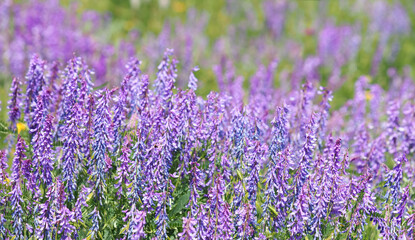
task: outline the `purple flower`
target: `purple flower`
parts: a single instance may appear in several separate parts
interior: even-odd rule
[[[302,188],[303,183],[305,182],[309,175],[309,171],[312,164],[313,157],[314,153],[314,146],[316,141],[315,130],[316,125],[315,120],[315,115],[313,114],[310,119],[310,121],[307,127],[307,131],[304,144],[302,148],[299,152],[299,156],[300,160],[299,159],[297,171],[294,182],[295,180],[295,184],[296,182],[295,193],[297,195]]]
[[[53,169],[53,163],[52,140],[52,124],[53,116],[48,115],[43,125],[41,131],[37,132],[36,137],[32,138],[36,141],[34,152],[33,162],[32,162],[34,170],[33,169],[32,183],[36,185],[40,179],[47,186],[52,183],[52,177],[51,172]]]
[[[20,118],[21,114],[20,109],[21,95],[21,91],[20,86],[21,84],[18,78],[13,78],[13,79],[10,90],[11,93],[8,95],[11,97],[9,101],[8,100],[9,117],[12,127],[12,129],[15,129],[15,125],[18,119]]]
[[[156,231],[156,235],[164,239],[167,237],[167,231],[168,223],[169,219],[166,210],[166,203],[167,199],[166,192],[165,194],[164,192],[160,194],[158,199],[159,201],[156,208],[155,213],[155,222],[157,230]]]
[[[236,217],[235,219],[236,221],[237,230],[236,232],[238,236],[238,238],[243,239],[249,239],[253,237],[255,232],[255,228],[254,224],[256,221],[256,219],[254,219],[254,215],[252,215],[252,210],[253,206],[249,204],[244,204],[239,207],[235,213]]]
[[[50,204],[52,192],[52,187],[50,187],[46,196],[48,198],[45,203],[40,204],[39,209],[39,216],[35,219],[36,225],[36,229],[35,234],[37,238],[42,239],[40,238],[47,239],[52,239],[54,228],[55,230],[55,224],[57,221],[56,216],[58,216],[55,211],[57,210]]]
[[[22,173],[22,165],[23,163],[26,159],[25,150],[28,146],[26,144],[23,138],[19,135],[17,139],[16,148],[12,165],[12,170],[11,177],[13,182],[20,182],[21,177]]]
[[[194,67],[189,77],[189,81],[188,85],[189,89],[193,89],[191,90],[196,91],[197,87],[197,83],[198,81],[194,74],[194,72],[198,71],[199,69],[199,67],[197,66],[195,67]]]
[[[16,145],[16,149],[14,155],[15,156],[13,160],[12,171],[11,178],[12,176],[12,190],[10,194],[10,200],[12,211],[12,217],[13,221],[12,225],[14,230],[14,236],[18,239],[23,239],[23,222],[22,215],[23,211],[22,206],[23,201],[21,197],[22,197],[21,184],[21,169],[23,161],[26,159],[25,150],[28,147],[20,136],[18,136]]]
[[[405,155],[401,155],[396,161],[398,163],[392,170],[387,173],[385,181],[386,182],[384,187],[389,187],[391,191],[387,191],[386,196],[385,194],[385,199],[389,200],[389,195],[391,195],[393,204],[395,204],[398,200],[398,196],[401,189],[400,188],[400,183],[403,177],[402,165],[406,162],[408,161]]]
[[[228,203],[225,203],[225,204],[222,209],[222,211],[218,219],[219,225],[217,228],[218,233],[219,231],[218,238],[228,240],[233,239],[234,231],[235,231],[234,226],[232,222],[232,214],[230,210],[230,207]]]
[[[130,174],[129,171],[129,167],[131,164],[130,156],[131,152],[131,146],[130,141],[126,136],[124,141],[122,151],[121,149],[120,164],[117,169],[117,175],[115,176],[115,180],[118,180],[118,183],[113,186],[117,189],[117,195],[121,194],[123,190],[123,186],[129,184],[129,178]]]
[[[265,22],[267,27],[271,32],[274,37],[275,38],[279,38],[281,35],[284,29],[286,18],[286,14],[288,7],[288,5],[286,1],[277,1],[277,2],[270,0],[263,2],[263,6],[265,17]]]
[[[289,224],[286,226],[290,229],[290,233],[292,237],[295,237],[305,235],[306,225],[310,215],[309,208],[309,195],[308,188],[307,184],[303,184],[305,185],[302,185],[301,190],[297,198],[292,206],[291,212],[289,215]]]
[[[140,112],[144,111],[147,106],[149,103],[149,87],[148,89],[149,83],[149,79],[148,75],[143,75],[140,79],[139,83],[138,84],[137,89],[135,89],[134,93],[136,93],[136,97],[133,100],[133,111],[137,111]]]
[[[27,85],[26,91],[25,108],[24,112],[25,114],[25,120],[30,126],[31,124],[32,111],[32,106],[37,106],[34,104],[45,83],[45,78],[44,74],[45,66],[45,62],[40,58],[36,55],[33,55],[30,62],[29,70],[26,75]]]
[[[225,188],[223,180],[221,176],[220,175],[215,178],[213,186],[209,189],[208,197],[209,197],[208,203],[210,204],[210,210],[212,214],[214,213],[218,219],[218,217],[219,213],[222,212],[224,204],[225,204],[223,198],[225,190]]]
[[[395,206],[395,210],[393,211],[394,217],[395,218],[397,219],[397,225],[400,226],[402,222],[403,218],[403,214],[405,213],[405,209],[408,202],[409,192],[409,185],[403,192],[401,197],[399,201]]]
[[[113,146],[114,152],[118,150],[118,148],[120,145],[121,137],[121,133],[123,130],[125,124],[124,122],[126,118],[127,112],[127,93],[123,91],[119,91],[119,95],[115,100],[115,104],[113,108],[114,116],[111,127],[113,140]]]
[[[81,151],[84,157],[87,161],[89,163],[91,163],[91,150],[90,152],[91,146],[91,142],[93,133],[94,117],[94,110],[95,102],[94,95],[90,94],[86,102],[85,110],[86,110],[87,115],[83,133],[82,134]]]
[[[146,223],[146,212],[144,211],[140,211],[136,209],[134,204],[133,204],[131,209],[127,214],[123,221],[125,221],[130,218],[130,222],[129,222],[127,235],[128,239],[143,239],[147,236],[144,230],[144,227]]]
[[[265,152],[263,148],[258,141],[254,142],[249,141],[248,144],[251,145],[247,148],[248,168],[249,166],[248,173],[247,186],[248,198],[250,202],[253,207],[254,210],[255,208],[255,204],[257,197],[257,190],[259,181],[260,161],[264,158]],[[255,210],[254,214],[255,216],[256,212]]]
[[[47,111],[47,107],[50,97],[50,92],[46,91],[43,91],[37,96],[36,101],[33,102],[33,107],[35,107],[34,111],[33,112],[33,118],[29,126],[30,130],[30,132],[33,136],[32,143],[34,146],[37,139],[39,137],[38,133],[41,129],[42,125],[44,124],[45,118],[48,112]]]
[[[388,107],[386,112],[388,117],[387,128],[387,133],[388,137],[387,142],[387,146],[390,153],[394,155],[398,152],[398,143],[400,135],[399,131],[400,127],[399,117],[400,113],[400,103],[397,101],[393,101],[389,102]]]
[[[173,49],[166,49],[164,56],[162,61],[158,67],[157,79],[156,79],[154,84],[155,88],[155,92],[161,99],[162,109],[167,110],[171,108],[171,98],[173,94],[172,90],[173,90],[177,75],[177,70],[176,66],[178,61],[174,59],[169,60],[173,53]]]
[[[93,165],[90,166],[94,168],[92,175],[96,178],[95,187],[97,188],[97,192],[98,196],[103,197],[103,188],[105,184],[105,170],[107,167],[106,158],[106,154],[109,149],[109,141],[111,140],[109,134],[111,118],[109,111],[109,104],[110,92],[106,89],[104,92],[100,92],[98,102],[94,119],[94,135],[93,150],[94,154]]]
[[[64,207],[60,209],[57,213],[57,222],[59,222],[59,226],[60,228],[58,233],[61,234],[61,239],[71,239],[71,236],[74,231],[75,231],[75,227],[70,223],[76,220],[75,219],[73,214],[65,205]]]
[[[213,233],[212,231],[213,229],[213,225],[210,220],[208,212],[209,208],[206,204],[201,203],[199,207],[199,211],[198,211],[196,220],[197,222],[197,238],[200,239],[207,239],[211,237]]]
[[[11,235],[16,237],[16,239],[20,239],[22,240],[24,239],[23,232],[23,220],[22,216],[23,212],[22,205],[23,201],[22,198],[22,193],[20,184],[20,180],[12,183],[12,190],[10,193],[10,201],[12,213],[12,220],[13,218],[12,226],[14,230],[13,231],[13,235]]]
[[[189,218],[183,217],[183,230],[182,232],[178,234],[179,239],[182,240],[186,240],[195,239],[197,235],[197,234],[196,230],[194,226],[195,226],[197,222],[194,218],[190,217]]]
[[[6,179],[8,179],[9,175],[8,171],[7,173],[8,164],[7,161],[8,163],[7,155],[5,151],[0,150],[0,183],[4,186],[6,186],[7,182]]]
[[[65,71],[62,77],[63,79],[63,83],[61,89],[62,96],[62,100],[59,106],[58,112],[60,124],[57,133],[58,137],[62,137],[63,126],[62,123],[74,116],[78,115],[78,121],[80,121],[79,125],[83,126],[87,120],[87,114],[88,114],[85,110],[84,106],[87,101],[88,96],[91,92],[93,83],[92,85],[90,77],[91,72],[81,58],[77,58],[76,57],[68,61],[68,65],[66,66]],[[75,111],[75,113],[71,112]]]
[[[9,231],[4,227],[6,226],[4,226],[7,221],[5,220],[7,219],[5,219],[3,214],[0,214],[0,236],[4,238],[5,240],[7,235],[5,234]]]
[[[93,211],[89,214],[90,216],[91,222],[92,220],[92,225],[89,230],[90,231],[89,236],[91,236],[91,239],[94,239],[98,232],[100,227],[99,228],[99,223],[101,219],[101,217],[99,213],[99,211],[97,211],[96,206]]]
[[[410,237],[414,237],[415,233],[415,213],[413,213],[407,217],[406,220],[406,225],[408,226],[407,231],[407,236]]]
[[[281,108],[282,107],[278,107],[276,111],[276,116],[271,123],[272,123],[273,126],[272,131],[272,138],[271,143],[269,148],[269,152],[270,158],[274,163],[275,165],[276,161],[275,158],[276,158],[279,152],[283,151],[286,147],[289,141],[288,128],[288,122],[286,116],[289,110],[285,107]]]
[[[87,188],[83,186],[80,192],[77,200],[73,209],[73,221],[79,222],[83,223],[82,217],[83,219],[83,213],[82,208],[84,207],[88,207],[88,204],[86,203],[86,199],[88,192],[89,194],[90,189]],[[75,229],[75,234],[74,232],[75,239],[77,239],[76,236],[78,236],[78,230],[80,229]]]
[[[269,208],[274,207],[278,214],[275,217],[272,213],[271,224],[277,231],[283,227],[285,218],[287,214],[288,202],[288,193],[289,189],[288,180],[289,176],[288,171],[288,162],[286,158],[289,156],[289,148],[285,148],[284,152],[279,152],[275,157],[274,161],[269,165],[268,170],[266,177],[266,185],[267,187],[264,193],[265,202],[262,206],[265,214],[270,214]]]
[[[321,86],[318,92],[319,95],[322,95],[322,100],[319,107],[320,107],[320,115],[318,121],[318,127],[317,134],[319,137],[319,145],[321,145],[321,140],[325,138],[324,137],[326,133],[326,123],[329,117],[330,103],[331,102],[333,98],[332,91],[329,90],[322,87]]]
[[[63,129],[62,139],[63,143],[62,153],[62,179],[66,184],[70,200],[74,198],[73,194],[76,188],[76,181],[78,160],[80,153],[79,149],[80,143],[79,134],[78,136],[79,127],[78,129],[79,120],[77,116],[77,108],[73,108],[68,110],[68,111]]]

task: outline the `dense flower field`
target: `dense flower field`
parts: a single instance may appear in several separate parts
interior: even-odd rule
[[[0,23],[0,69],[3,75],[13,75],[7,105],[8,121],[0,121],[0,134],[5,146],[0,152],[0,239],[415,239],[415,83],[408,68],[402,73],[391,67],[388,71],[389,85],[385,88],[374,82],[385,53],[393,53],[396,36],[409,33],[410,23],[404,9],[397,4],[390,8],[378,3],[378,14],[389,17],[381,28],[374,13],[371,28],[381,39],[371,62],[370,75],[359,76],[352,87],[355,94],[337,109],[331,107],[334,92],[344,84],[344,67],[350,67],[361,48],[366,46],[354,26],[324,26],[318,34],[318,49],[316,55],[303,58],[287,50],[288,63],[274,56],[264,65],[260,59],[247,87],[234,66],[257,56],[270,56],[279,48],[267,42],[282,35],[284,20],[272,17],[275,12],[284,13],[289,4],[285,2],[264,1],[265,18],[271,34],[251,41],[264,45],[255,53],[256,47],[235,46],[229,51],[241,51],[227,56],[220,40],[215,48],[224,55],[200,61],[203,66],[214,66],[214,72],[220,91],[201,96],[196,94],[204,79],[197,79],[199,68],[192,65],[192,45],[183,50],[180,39],[173,40],[178,46],[178,51],[168,48],[160,55],[154,54],[139,60],[135,56],[134,47],[127,42],[116,46],[95,41],[93,30],[90,36],[78,29],[78,22],[68,23],[71,13],[54,1],[42,2],[32,1],[25,6],[6,1],[0,4],[0,12],[10,14],[10,23]],[[102,24],[102,16],[90,13],[84,18],[95,26]],[[290,74],[278,71],[280,64],[287,66],[292,61],[294,71]],[[198,28],[188,23],[182,28],[184,35]],[[157,52],[151,45],[153,38],[143,45]],[[281,80],[278,88],[274,83],[277,78]],[[49,26],[47,21],[54,21],[57,25]],[[158,65],[151,65],[160,57]]]

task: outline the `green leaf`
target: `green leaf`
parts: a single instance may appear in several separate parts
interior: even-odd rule
[[[122,228],[119,234],[122,234],[129,229],[130,222],[128,222],[124,228]]]
[[[243,181],[243,177],[241,172],[239,171],[241,170],[237,170],[237,174],[241,181],[242,179]]]
[[[169,217],[173,217],[185,207],[189,200],[190,196],[190,191],[187,191],[187,192],[180,196],[180,197],[177,201],[177,202],[174,207],[169,214]]]
[[[268,208],[275,217],[279,216],[278,215],[278,213],[274,207],[270,205],[268,205]]]
[[[86,200],[87,203],[93,196],[94,192],[94,191],[92,191],[88,196]]]
[[[108,82],[107,82],[103,84],[92,89],[95,91],[103,88],[108,85]]]

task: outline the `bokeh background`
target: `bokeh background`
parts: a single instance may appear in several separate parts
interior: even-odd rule
[[[378,0],[374,1],[352,0],[326,1],[298,0],[294,1],[274,0],[214,0],[210,1],[188,0],[103,0],[99,1],[41,0],[0,0],[0,81],[1,119],[6,120],[8,95],[11,81],[14,76],[24,79],[30,57],[36,53],[49,62],[66,61],[76,55],[86,60],[95,73],[94,79],[96,87],[119,84],[125,72],[124,66],[132,56],[142,60],[142,70],[154,79],[165,48],[172,48],[179,63],[178,87],[186,87],[190,72],[196,65],[201,69],[195,74],[199,81],[198,95],[204,97],[211,91],[232,91],[236,89],[248,91],[255,80],[268,72],[273,72],[274,85],[283,91],[300,86],[305,80],[316,82],[334,91],[333,109],[337,109],[354,95],[354,83],[361,76],[369,76],[371,83],[377,83],[384,89],[400,79],[414,78],[415,48],[415,37],[413,29],[415,22],[415,4],[413,0]]]

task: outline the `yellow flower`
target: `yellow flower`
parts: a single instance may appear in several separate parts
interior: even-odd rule
[[[23,123],[20,122],[19,121],[16,125],[18,132],[19,135],[20,133],[20,132],[28,129],[27,125]]]
[[[373,95],[370,91],[366,91],[365,94],[365,96],[366,100],[370,100],[369,101],[373,99],[374,96]]]
[[[185,12],[186,8],[186,6],[184,2],[178,1],[174,1],[172,4],[173,11],[177,13],[180,13]]]

